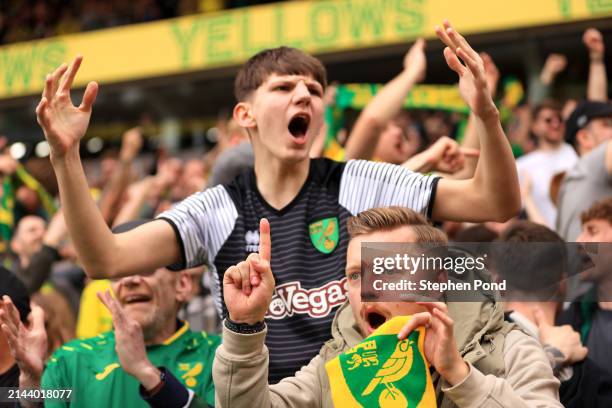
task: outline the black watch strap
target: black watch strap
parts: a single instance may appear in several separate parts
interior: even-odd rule
[[[253,334],[261,332],[265,329],[265,324],[263,320],[252,325],[247,323],[238,323],[233,321],[228,317],[225,318],[225,324],[226,328],[234,332],[241,334]]]

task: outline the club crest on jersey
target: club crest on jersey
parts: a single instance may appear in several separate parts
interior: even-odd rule
[[[337,217],[330,217],[311,223],[309,226],[309,232],[311,241],[314,247],[319,251],[325,254],[331,253],[337,246],[339,239],[339,225]]]
[[[259,235],[259,231],[255,230],[247,230],[245,234],[246,247],[245,248],[246,252],[258,252],[259,248],[259,243],[260,239]]]

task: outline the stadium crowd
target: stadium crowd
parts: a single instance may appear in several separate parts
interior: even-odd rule
[[[137,23],[141,23],[199,13],[212,12],[230,8],[243,7],[272,2],[275,0],[137,0],[128,2],[117,0],[110,1],[100,0],[70,1],[56,0],[19,0],[0,3],[0,44],[6,44],[113,27]]]
[[[483,242],[612,243],[612,105],[609,101],[604,42],[597,29],[588,29],[583,36],[590,67],[584,99],[550,100],[555,78],[567,65],[563,55],[550,55],[524,101],[502,113],[495,101],[503,71],[488,55],[477,53],[447,21],[436,29],[448,67],[457,73],[459,93],[471,111],[464,126],[458,126],[459,114],[404,110],[403,104],[409,91],[426,79],[425,41],[417,40],[407,51],[401,71],[375,94],[350,127],[337,129],[331,120],[339,85],[328,85],[324,66],[315,58],[296,49],[283,47],[260,52],[245,63],[235,81],[236,104],[232,117],[220,123],[218,145],[203,157],[181,159],[160,151],[153,162],[142,162],[143,131],[138,127],[125,131],[118,154],[105,157],[94,172],[79,157],[79,143],[86,133],[99,85],[90,82],[80,103],[74,106],[69,94],[82,57],[50,73],[35,113],[51,149],[50,161],[58,184],[43,178],[35,164],[25,166],[11,157],[3,139],[0,168],[3,178],[0,225],[4,247],[0,277],[0,387],[72,389],[74,406],[222,406],[327,407],[337,403],[328,366],[396,316],[413,316],[398,330],[398,347],[420,328],[425,328],[422,352],[431,366],[432,398],[442,407],[523,406],[612,407],[612,361],[607,353],[612,345],[612,275],[603,270],[588,276],[587,286],[572,303],[549,299],[529,302],[367,302],[360,297],[361,242],[445,243],[450,241]],[[101,21],[75,20],[68,8],[51,10],[37,2],[29,18],[37,22],[32,33],[19,33],[5,21],[8,12],[21,16],[18,5],[3,11],[3,43],[61,33],[63,26],[79,30],[162,18],[162,11],[139,14],[138,9],[155,1],[130,2],[123,16],[92,12]],[[566,291],[561,254],[541,272],[555,274],[553,295]],[[367,395],[382,381],[391,396],[402,395],[386,377],[365,389]],[[500,271],[523,282],[536,278],[513,271]],[[116,4],[91,0],[81,7]],[[317,296],[326,306],[309,304]],[[524,294],[533,287],[514,288]],[[38,404],[22,399],[23,407]]]

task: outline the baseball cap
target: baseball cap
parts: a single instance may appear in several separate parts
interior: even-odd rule
[[[19,312],[21,321],[25,323],[30,312],[30,299],[29,294],[25,286],[14,274],[4,267],[0,266],[0,298],[5,295],[9,296]]]
[[[612,116],[612,103],[589,101],[581,101],[576,107],[569,117],[566,122],[565,138],[568,143],[574,144],[576,135],[578,131],[586,126],[592,119],[602,117]]]

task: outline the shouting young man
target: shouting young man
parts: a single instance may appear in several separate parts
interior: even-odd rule
[[[329,334],[334,309],[345,301],[346,281],[343,271],[347,245],[346,222],[350,216],[372,207],[395,205],[404,206],[435,219],[470,221],[507,220],[520,209],[520,197],[514,160],[499,120],[499,113],[487,90],[481,58],[449,24],[436,31],[446,46],[444,53],[447,63],[458,75],[461,94],[476,116],[481,146],[480,160],[474,178],[456,181],[421,175],[395,165],[360,161],[339,163],[324,159],[310,160],[309,150],[323,123],[323,94],[326,84],[326,71],[318,60],[298,50],[284,47],[262,51],[247,61],[236,78],[235,91],[238,102],[233,111],[234,120],[249,133],[255,155],[254,172],[237,177],[230,185],[221,185],[193,195],[154,221],[126,233],[113,235],[90,197],[79,155],[79,143],[87,129],[98,86],[94,81],[87,85],[81,106],[73,106],[70,99],[70,88],[83,58],[77,57],[69,68],[64,64],[47,77],[42,99],[37,108],[37,117],[51,148],[51,159],[57,177],[67,225],[84,268],[92,278],[113,278],[139,273],[167,265],[180,269],[206,263],[213,272],[217,285],[217,300],[220,311],[224,312],[220,281],[224,271],[258,250],[259,239],[258,230],[259,220],[264,217],[270,220],[276,244],[272,259],[277,287],[266,318],[268,327],[267,344],[271,352],[270,378],[273,382],[292,374],[315,355]],[[246,291],[252,285],[245,279]]]

